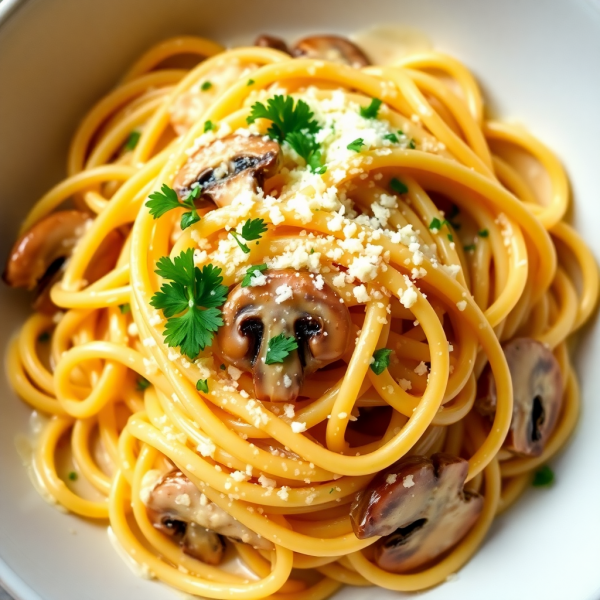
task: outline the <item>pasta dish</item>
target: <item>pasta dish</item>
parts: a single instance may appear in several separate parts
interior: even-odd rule
[[[569,440],[579,413],[578,385],[568,351],[570,336],[590,318],[598,295],[598,271],[589,249],[565,219],[570,200],[567,177],[556,156],[524,128],[489,119],[474,75],[458,60],[433,50],[408,54],[385,64],[373,64],[367,50],[340,36],[309,36],[290,46],[278,38],[262,34],[253,46],[226,50],[213,41],[189,36],[167,40],[149,49],[81,121],[70,146],[67,177],[36,202],[23,223],[3,274],[8,285],[35,290],[34,312],[10,344],[7,369],[14,389],[45,420],[33,451],[32,469],[43,496],[77,515],[107,523],[113,544],[146,575],[185,593],[210,598],[327,598],[344,584],[413,592],[443,583],[475,554],[496,516],[511,506],[530,485],[549,485],[553,475],[546,462]]]

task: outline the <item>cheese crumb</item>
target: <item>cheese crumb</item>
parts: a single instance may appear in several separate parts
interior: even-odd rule
[[[415,483],[413,479],[413,475],[408,475],[403,478],[403,487],[408,488],[412,487],[416,484]]]
[[[464,300],[457,302],[456,305],[459,311],[461,311],[461,312],[465,310],[467,306],[467,301],[465,300]]]
[[[304,422],[299,422],[293,421],[291,424],[292,431],[295,433],[300,433],[306,431],[306,423]]]
[[[389,474],[386,478],[386,483],[388,484],[392,484],[396,482],[397,478],[397,474]]]
[[[289,299],[293,297],[293,291],[290,285],[284,284],[275,289],[276,294],[275,301],[276,303],[280,304]]]

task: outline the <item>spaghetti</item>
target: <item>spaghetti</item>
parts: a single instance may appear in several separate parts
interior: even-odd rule
[[[107,521],[119,545],[146,573],[184,592],[211,598],[326,598],[343,584],[411,591],[435,586],[462,567],[477,550],[496,515],[518,499],[536,469],[556,453],[572,433],[578,415],[579,391],[567,349],[567,338],[589,318],[598,296],[597,269],[589,250],[565,220],[569,199],[567,179],[555,155],[524,130],[484,118],[482,97],[473,77],[461,63],[436,51],[409,55],[393,65],[373,66],[344,59],[348,48],[328,38],[310,39],[296,58],[266,45],[228,50],[200,38],[181,37],[158,44],[141,57],[113,90],[88,113],[75,134],[68,158],[68,177],[37,202],[22,225],[21,234],[48,253],[50,232],[75,235],[67,264],[10,347],[8,372],[15,390],[34,409],[50,416],[34,452],[34,466],[44,488],[61,506],[81,516]],[[390,490],[408,457],[429,469],[430,457],[447,455],[466,466],[459,493],[479,500],[477,514],[453,545],[410,569],[384,569],[378,559],[379,535],[358,535],[356,497],[368,498],[381,471]],[[508,346],[523,338],[528,345],[541,342],[557,368],[556,423],[536,432],[543,445],[537,453],[519,450],[515,425],[519,394]],[[81,494],[57,464],[57,445],[68,438],[77,474],[95,489],[96,495]],[[188,540],[195,521],[201,540],[214,522],[213,549],[193,552],[182,541],[181,520]],[[309,317],[304,330],[266,326],[274,313],[283,324],[293,307]],[[159,491],[172,484],[179,492],[160,528]],[[65,212],[53,212],[69,198],[86,222],[74,229]],[[232,320],[258,303],[265,309],[237,329]],[[189,54],[202,60],[191,70],[168,67]],[[188,258],[192,283],[182,284],[176,271]],[[421,470],[403,478],[405,488],[420,483]],[[212,280],[214,301],[197,291]],[[181,333],[185,314],[199,329]],[[109,460],[101,465],[94,448],[100,446]],[[534,164],[540,174],[535,182],[525,166]],[[183,306],[174,301],[175,287],[183,292]],[[28,269],[13,255],[11,269]],[[65,230],[48,219],[60,213]],[[241,330],[241,347],[230,343]]]

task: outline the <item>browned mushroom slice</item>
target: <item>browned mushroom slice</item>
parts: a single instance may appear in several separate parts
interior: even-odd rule
[[[358,494],[352,505],[350,514],[355,535],[360,539],[376,536],[385,536],[375,544],[375,561],[380,568],[393,573],[402,573],[416,569],[429,563],[460,541],[474,524],[482,510],[483,496],[463,490],[468,468],[468,461],[446,454],[438,453],[429,458],[422,456],[405,457],[375,477],[367,488]]]
[[[517,338],[507,343],[503,347],[511,375],[513,391],[513,415],[510,429],[504,444],[505,448],[519,455],[528,456],[540,456],[556,424],[562,406],[563,390],[563,381],[560,365],[549,348],[534,339],[526,338]],[[491,417],[495,414],[497,399],[495,382],[489,365],[480,378],[478,386],[478,396],[476,407],[481,414]]]
[[[255,46],[272,48],[288,54],[291,54],[286,43],[283,39],[273,36],[266,34],[260,34],[256,39],[254,43]]]
[[[59,277],[64,263],[69,257],[78,241],[84,233],[92,217],[86,212],[75,210],[66,210],[52,213],[39,221],[20,237],[13,246],[3,274],[4,282],[13,287],[22,287],[32,290],[37,288],[37,297],[34,304],[36,309],[49,314],[56,309],[49,298],[49,291],[52,285]],[[123,236],[117,231],[112,231],[104,239],[84,275],[85,280],[89,284],[94,282],[113,268],[119,256],[123,242]]]
[[[223,309],[224,324],[216,335],[224,358],[239,369],[252,372],[257,399],[292,402],[297,398],[305,375],[339,359],[345,353],[350,337],[351,323],[348,309],[335,291],[322,281],[318,283],[309,273],[287,269],[283,270],[268,270],[263,273],[265,285],[243,287],[239,285],[231,291]],[[282,364],[267,364],[266,359],[270,340],[281,334],[295,337],[299,348],[289,354]]]
[[[202,188],[202,196],[211,198],[220,207],[229,205],[238,194],[245,190],[256,191],[257,187],[262,186],[264,179],[276,173],[280,158],[280,147],[278,143],[258,135],[230,135],[201,148],[191,156],[179,172],[174,182],[174,188],[180,197],[188,196],[193,184],[198,183]]]
[[[180,546],[184,552],[206,563],[214,565],[221,563],[224,551],[224,544],[221,536],[240,542],[249,544],[259,549],[269,550],[273,547],[269,542],[243,525],[215,504],[209,501],[206,497],[181,471],[174,469],[159,479],[150,492],[146,503],[148,516],[155,528],[174,539]]]
[[[346,64],[356,68],[364,67],[369,65],[370,61],[360,48],[344,37],[332,35],[319,35],[304,38],[298,41],[292,49],[292,55],[295,57],[300,57],[325,60],[337,63]]]

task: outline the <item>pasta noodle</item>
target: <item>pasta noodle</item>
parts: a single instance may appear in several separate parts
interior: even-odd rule
[[[390,66],[356,66],[310,57],[294,58],[268,46],[225,50],[210,40],[181,36],[152,47],[129,70],[118,85],[89,112],[75,133],[68,157],[68,176],[34,204],[20,231],[24,235],[68,200],[89,219],[49,297],[60,312],[35,311],[8,348],[8,370],[14,390],[34,409],[50,417],[36,445],[33,463],[44,489],[64,508],[81,516],[109,522],[114,539],[145,573],[185,593],[211,598],[326,598],[343,585],[375,585],[398,591],[420,590],[439,584],[462,567],[477,550],[496,515],[510,507],[529,485],[533,473],[559,451],[574,429],[579,407],[578,384],[567,350],[569,337],[589,319],[598,297],[598,271],[588,248],[565,219],[569,203],[568,179],[554,154],[522,128],[486,119],[478,84],[463,64],[434,50],[408,56]],[[166,280],[155,273],[160,257],[179,257],[192,248],[196,267],[218,267],[228,292],[246,276],[254,283],[238,289],[259,293],[269,272],[291,269],[308,274],[310,285],[337,295],[347,313],[351,343],[330,365],[307,371],[296,398],[285,404],[273,396],[257,397],[261,378],[228,359],[220,332],[194,356],[165,341],[170,315],[154,298]],[[454,546],[419,568],[390,573],[378,564],[374,552],[379,536],[358,538],[349,513],[358,493],[404,456],[430,456],[441,452],[467,460],[466,491],[483,498],[476,521]],[[224,147],[235,137],[273,145],[268,118],[252,118],[257,102],[265,106],[275,95],[309,107],[321,130],[299,132],[314,145],[303,157],[301,143],[280,139],[277,172],[268,173],[261,187],[240,192],[230,203],[191,200],[189,227],[179,223],[186,202],[156,219],[146,205],[149,195],[177,187],[178,177],[202,149]],[[502,346],[521,337],[542,342],[555,356],[564,388],[555,427],[538,455],[520,454],[506,444],[513,417],[513,367]],[[159,478],[174,467],[202,493],[201,501],[248,532],[228,545],[227,561],[220,565],[201,560],[155,525],[146,506]],[[492,372],[497,400],[491,416],[477,409],[484,381]],[[57,446],[68,438],[74,466],[70,475],[57,465]],[[241,225],[260,218],[265,228],[254,241]],[[110,253],[115,259],[98,278],[89,271]],[[286,305],[286,285],[277,288],[273,309]],[[179,68],[178,58],[191,55],[200,62],[191,69]],[[523,164],[535,164],[539,177],[532,180]],[[242,543],[250,533],[266,545]],[[293,384],[286,373],[281,394]],[[187,494],[174,502],[190,506]]]

